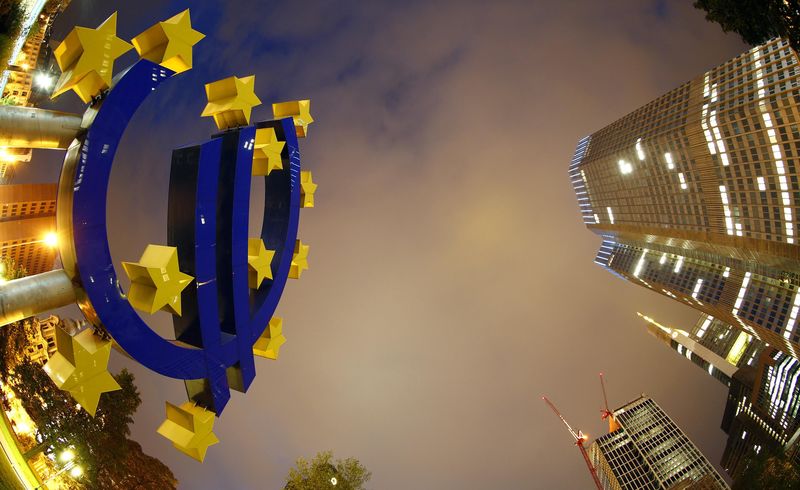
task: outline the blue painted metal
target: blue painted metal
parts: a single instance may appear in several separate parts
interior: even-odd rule
[[[175,317],[176,341],[164,339],[149,328],[128,302],[119,285],[108,247],[106,219],[106,199],[113,158],[125,128],[144,99],[174,73],[146,60],[140,60],[125,72],[117,76],[113,88],[97,107],[97,116],[83,137],[79,164],[74,178],[73,221],[75,247],[80,279],[89,301],[78,302],[88,318],[96,317],[124,351],[143,365],[165,376],[186,380],[191,397],[219,415],[229,399],[229,379],[235,388],[245,391],[255,376],[252,345],[266,327],[275,310],[286,283],[297,235],[300,203],[300,154],[292,120],[269,121],[219,134],[204,144],[174,150],[170,187],[169,224],[169,244],[179,248],[180,269],[197,279],[182,292],[183,317]],[[262,236],[267,248],[277,251],[272,265],[274,281],[265,280],[257,291],[248,289],[247,247],[253,141],[256,127],[273,127],[286,144],[283,156],[284,168],[265,177],[266,191]]]

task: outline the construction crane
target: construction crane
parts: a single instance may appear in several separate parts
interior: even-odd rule
[[[620,427],[615,418],[613,414],[609,409],[605,386],[604,381],[604,375],[601,371],[599,374],[603,396],[604,402],[604,409],[601,410],[601,420],[605,420],[608,419],[609,429],[609,433],[613,432],[619,429]]]
[[[554,405],[546,396],[542,396],[542,398],[545,402],[561,420],[575,440],[575,444],[579,449],[591,474],[593,480],[598,490],[604,490],[596,471],[590,460],[584,444],[589,438],[579,430],[577,433],[575,431]]]

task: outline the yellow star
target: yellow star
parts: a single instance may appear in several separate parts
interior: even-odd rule
[[[308,260],[307,260],[310,247],[304,244],[298,239],[296,242],[288,277],[295,279],[299,279],[303,271],[309,269]]]
[[[261,176],[267,175],[272,171],[278,169],[283,169],[281,155],[281,153],[285,145],[285,141],[279,141],[274,128],[261,128],[256,130],[253,157],[252,175]]]
[[[273,104],[273,114],[276,119],[292,117],[295,127],[297,138],[305,138],[308,131],[308,127],[314,120],[310,113],[310,100],[293,101]]]
[[[218,443],[219,439],[213,432],[215,417],[214,413],[199,406],[192,402],[186,402],[179,406],[166,402],[166,420],[157,428],[158,433],[172,442],[174,447],[185,454],[200,462],[204,460],[208,447]]]
[[[61,328],[56,328],[56,352],[43,368],[60,390],[68,391],[77,403],[91,415],[95,415],[101,394],[122,389],[107,369],[112,345],[112,341],[100,339],[91,329],[86,329],[72,337]]]
[[[301,180],[301,207],[306,208],[314,208],[314,195],[318,186],[313,182],[311,171],[301,171],[300,182]]]
[[[248,238],[248,284],[251,289],[258,289],[264,279],[273,279],[271,268],[271,263],[274,257],[275,251],[267,250],[263,242],[260,238]]]
[[[189,8],[182,12],[162,22],[156,24],[132,39],[132,43],[141,57],[165,67],[177,73],[183,72],[192,68],[192,47],[206,36],[193,29],[191,25]]]
[[[243,78],[239,78],[234,76],[214,82],[205,85],[208,103],[200,116],[212,116],[218,128],[222,130],[249,124],[252,108],[262,103],[254,93],[255,75],[251,75]]]
[[[273,317],[270,321],[268,325],[254,344],[253,349],[254,355],[274,360],[278,360],[280,348],[286,341],[285,337],[282,333],[282,318],[277,317]]]
[[[75,27],[55,50],[54,54],[62,73],[54,89],[52,96],[54,98],[69,90],[73,90],[86,104],[103,90],[109,87],[112,79],[114,60],[131,49],[132,45],[115,36],[117,16],[116,11],[96,29],[81,27]]]
[[[181,312],[181,292],[192,282],[193,277],[180,271],[178,261],[177,248],[149,244],[138,262],[122,262],[124,269],[131,281],[131,286],[128,295],[128,300],[133,307],[151,314],[162,309],[180,316]]]

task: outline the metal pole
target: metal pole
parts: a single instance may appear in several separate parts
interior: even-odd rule
[[[0,147],[15,148],[62,149],[67,149],[81,128],[81,116],[74,114],[28,107],[10,106],[3,106],[0,110]]]
[[[0,326],[4,326],[10,323],[74,303],[77,298],[71,281],[62,268],[52,271],[16,279],[0,284]]]

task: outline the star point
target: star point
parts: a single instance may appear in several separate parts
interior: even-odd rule
[[[248,284],[251,289],[258,289],[264,279],[273,279],[271,267],[271,263],[274,257],[275,251],[266,249],[263,241],[259,238],[248,238]]]
[[[299,139],[307,137],[308,127],[314,120],[310,113],[310,100],[305,100],[292,101],[273,104],[273,112],[274,118],[279,119],[288,117],[292,117],[295,128],[296,134]]]
[[[132,43],[141,58],[149,60],[173,71],[178,74],[192,68],[193,54],[193,46],[206,36],[192,28],[189,8],[182,12],[164,21],[159,22],[132,39]]]
[[[181,316],[181,292],[193,281],[193,277],[180,271],[178,259],[177,248],[150,244],[145,250],[138,262],[123,262],[123,267],[131,282],[131,286],[128,295],[128,300],[134,308],[152,314],[161,309]]]
[[[256,130],[253,154],[253,160],[252,175],[257,176],[266,176],[274,170],[279,170],[283,169],[281,153],[285,145],[285,141],[279,141],[274,128],[260,128]]]
[[[300,203],[302,208],[314,208],[314,195],[317,189],[317,184],[313,182],[311,171],[301,171],[300,182],[301,180],[301,199]]]
[[[207,84],[205,88],[208,102],[201,115],[203,117],[212,116],[217,126],[221,130],[248,125],[253,107],[260,105],[262,101],[254,94],[255,75],[240,78],[233,76]]]
[[[62,73],[53,91],[52,98],[55,98],[67,91],[74,90],[83,102],[87,103],[102,91],[110,86],[113,74],[113,61],[134,47],[116,36],[117,13],[115,12],[95,29],[80,27],[75,27],[54,51],[54,55]]]
[[[286,339],[282,332],[282,318],[277,317],[273,317],[253,346],[253,351],[254,355],[274,360],[278,360],[280,348],[286,341]]]
[[[119,390],[121,387],[109,372],[108,367],[112,342],[96,336],[91,329],[86,329],[72,337],[61,328],[56,328],[56,347],[57,351],[48,361],[43,368],[59,389],[69,392],[75,401],[91,415],[95,416],[101,393]]]
[[[199,406],[192,402],[186,402],[179,406],[166,402],[166,419],[157,430],[159,434],[171,441],[174,447],[188,456],[202,463],[209,446],[216,444],[220,441],[213,431],[215,416],[213,412]]]
[[[309,269],[308,260],[308,255],[310,248],[309,246],[304,244],[298,239],[296,242],[288,277],[295,279],[299,279],[301,276],[303,271]]]

